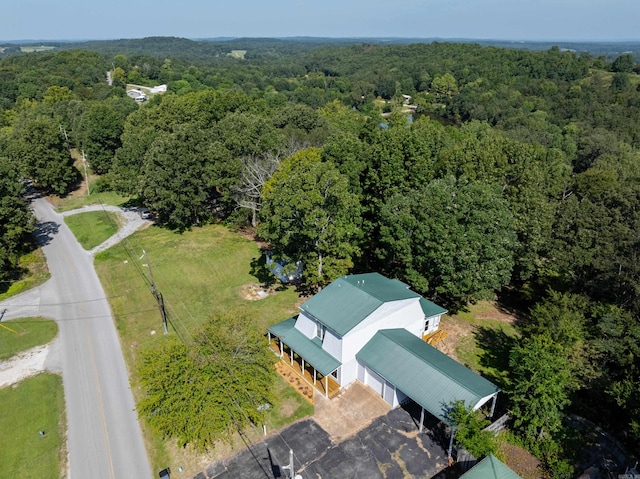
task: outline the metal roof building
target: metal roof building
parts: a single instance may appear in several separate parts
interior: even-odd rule
[[[461,476],[459,479],[522,479],[516,473],[498,459],[492,454],[490,454],[473,467]]]
[[[413,298],[419,298],[421,306],[427,317],[446,313],[447,310],[423,298],[417,293],[409,289],[408,285],[396,279],[389,279],[377,273],[368,273],[341,277],[333,282],[320,292],[301,305],[301,309],[341,336],[344,336],[385,303]]]
[[[477,409],[496,396],[500,389],[492,383],[410,333],[404,329],[390,329],[378,331],[373,338],[357,353],[356,358],[385,379],[399,390],[433,415],[442,420],[446,414],[447,408],[453,400],[461,400]]]

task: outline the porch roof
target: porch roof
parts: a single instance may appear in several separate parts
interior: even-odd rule
[[[322,349],[321,344],[317,344],[314,340],[308,338],[294,327],[296,318],[291,318],[267,328],[269,332],[280,339],[284,343],[304,359],[308,363],[324,376],[327,376],[337,369],[342,364],[338,360]]]
[[[361,361],[435,416],[442,420],[446,414],[446,408],[453,400],[462,400],[476,408],[482,406],[481,401],[490,397],[500,390],[497,386],[410,333],[404,329],[389,329],[377,332],[355,357]]]

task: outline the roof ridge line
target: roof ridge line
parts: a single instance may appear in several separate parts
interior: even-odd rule
[[[356,287],[360,290],[384,304],[384,303],[391,302],[391,300],[385,300],[373,293],[360,287],[359,279],[356,284],[351,283],[345,279],[350,276],[346,275],[338,279],[344,279],[346,283],[352,285],[350,286]],[[422,296],[416,292],[411,289],[409,285],[400,281],[395,278],[387,278],[382,275],[379,275],[389,281],[396,281],[406,286],[406,290],[411,292],[415,294],[417,298],[422,298]],[[359,274],[349,275],[352,277],[359,276],[371,274],[377,274],[375,273],[363,273]],[[363,286],[365,284],[363,278],[362,282]],[[398,301],[402,299],[393,300],[393,301]],[[404,298],[407,299],[413,299],[411,298]]]

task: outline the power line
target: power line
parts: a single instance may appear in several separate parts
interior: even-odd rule
[[[166,314],[168,308],[165,304],[164,299],[159,292],[154,280],[150,269],[150,279],[145,275],[141,266],[132,253],[130,246],[129,237],[124,237],[119,244],[136,268],[140,277],[142,277],[156,299],[163,318],[163,325],[167,331],[166,327],[167,321],[171,324],[179,339],[188,347],[194,342],[193,336],[178,314],[173,313],[169,315]],[[255,446],[249,437],[245,434],[241,423],[231,410],[226,409],[235,425],[239,435],[250,451],[267,477],[271,477],[251,449]],[[213,347],[213,342],[206,332],[196,320],[184,303],[180,301],[182,308],[194,324],[200,335]],[[254,397],[239,379],[231,368],[226,367],[227,371],[246,393],[246,399],[257,408],[257,404]],[[248,415],[245,409],[241,407],[236,398],[232,401],[257,434],[256,426]],[[119,227],[108,214],[100,197],[100,205],[110,223],[111,223],[117,231]],[[174,322],[174,318],[192,340],[187,342]],[[212,347],[211,350],[221,364],[227,365]],[[284,444],[291,449],[285,438],[276,430],[277,435]],[[207,362],[211,362],[213,357],[199,353]],[[148,312],[154,309],[145,309],[137,312]],[[128,295],[123,294],[109,297],[114,298]],[[136,314],[133,312],[116,315],[120,317],[124,314]],[[143,249],[145,257],[147,252]]]

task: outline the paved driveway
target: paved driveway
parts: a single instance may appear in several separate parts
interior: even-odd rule
[[[228,460],[215,463],[194,477],[194,479],[228,479],[240,477],[248,479],[289,478],[289,471],[281,469],[289,461],[289,447],[294,451],[295,472],[305,479],[377,479],[430,478],[446,466],[446,454],[443,446],[447,439],[441,432],[436,421],[430,424],[431,429],[422,434],[418,433],[415,415],[419,411],[395,408],[351,437],[338,443],[333,443],[328,434],[312,419],[301,421],[287,428],[280,433]]]

